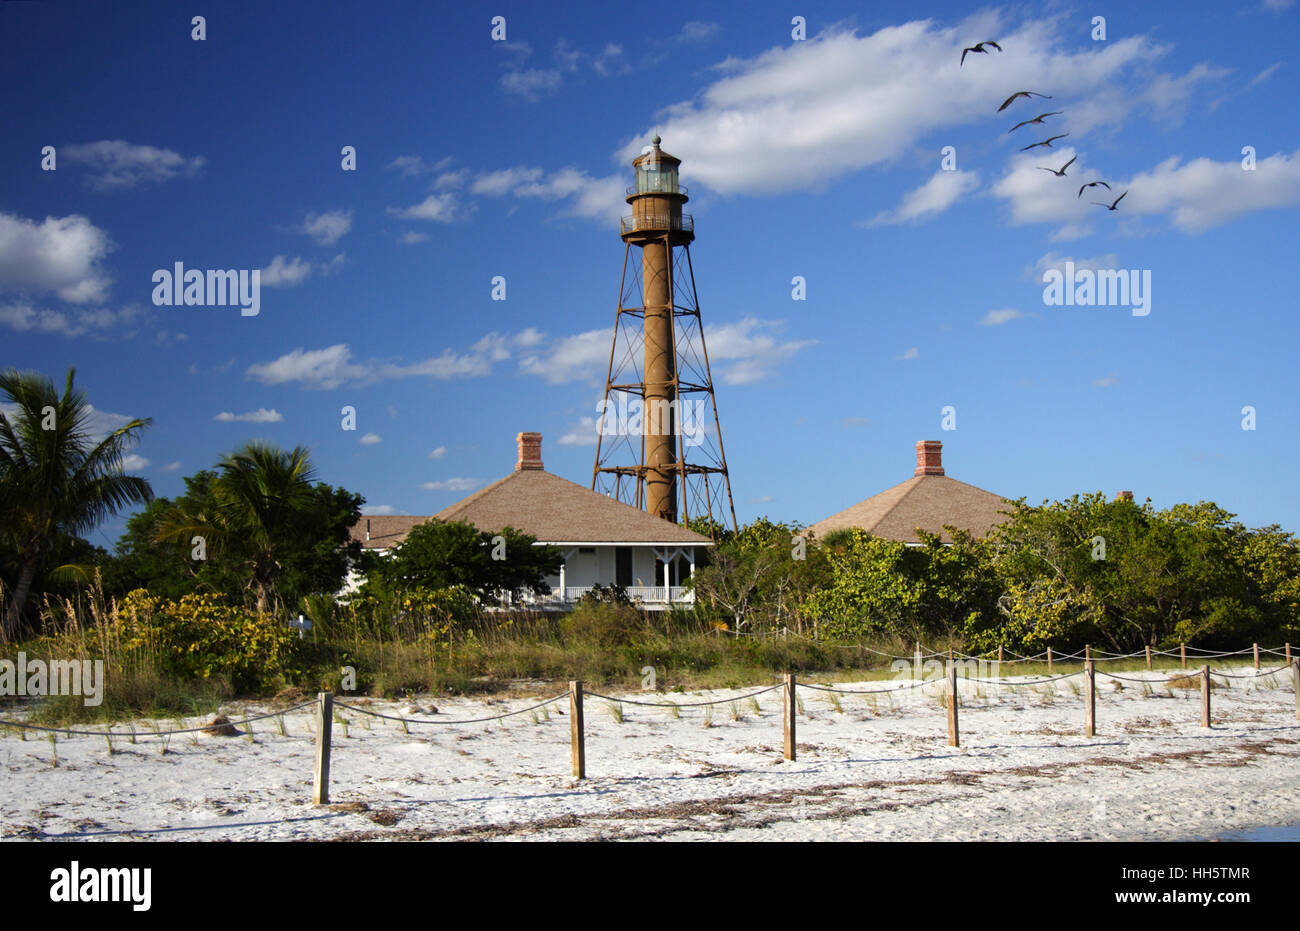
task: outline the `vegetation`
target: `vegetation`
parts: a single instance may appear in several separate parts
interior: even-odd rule
[[[498,610],[500,592],[548,591],[545,579],[559,571],[561,555],[511,527],[485,533],[466,523],[434,521],[418,526],[387,558],[361,552],[349,535],[363,505],[360,495],[316,481],[308,451],[250,443],[186,479],[183,495],[154,500],[147,481],[123,474],[124,453],[150,422],[135,419],[95,440],[89,404],[68,378],[61,396],[46,378],[9,371],[0,376],[0,388],[11,401],[0,418],[0,631],[12,648],[53,659],[103,659],[106,673],[105,701],[92,709],[74,699],[49,699],[36,714],[54,720],[200,713],[235,695],[271,696],[284,689],[339,689],[347,672],[360,692],[391,696],[428,690],[464,693],[531,679],[542,692],[569,678],[637,689],[647,665],[659,690],[765,683],[782,671],[882,675],[890,662],[876,653],[909,655],[914,641],[972,652],[1078,651],[1086,644],[1120,653],[1178,644],[1233,649],[1255,642],[1300,640],[1300,541],[1275,525],[1250,530],[1212,502],[1163,509],[1091,493],[1037,507],[1016,501],[1006,522],[982,540],[948,527],[951,544],[924,532],[914,547],[847,530],[817,541],[800,527],[761,518],[735,532],[724,531],[694,576],[695,607],[654,614],[641,611],[618,586],[594,589],[567,615]],[[141,505],[112,554],[91,546],[82,535],[129,505]],[[336,598],[351,565],[363,569],[367,580],[356,594]],[[315,623],[306,637],[286,624],[301,611]]]
[[[69,556],[78,548],[66,543],[129,505],[146,502],[153,496],[148,481],[121,473],[123,457],[150,421],[134,419],[115,429],[96,443],[91,422],[92,409],[83,391],[73,389],[75,369],[69,369],[62,395],[57,394],[51,379],[10,369],[0,374],[0,392],[13,406],[10,413],[0,413],[0,544],[9,565],[16,571],[0,631],[5,640],[15,635],[38,573],[50,571],[49,557],[61,549]],[[52,581],[57,575],[86,570],[71,563],[53,568]]]

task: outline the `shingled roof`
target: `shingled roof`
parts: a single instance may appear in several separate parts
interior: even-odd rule
[[[367,548],[388,548],[401,543],[413,527],[431,519],[468,522],[481,531],[497,531],[509,526],[545,542],[698,545],[711,545],[709,538],[544,471],[540,455],[540,434],[520,433],[517,438],[520,455],[514,472],[433,515],[363,517],[352,529],[351,536]]]
[[[939,535],[944,542],[951,542],[953,537],[942,528],[947,525],[967,530],[977,537],[984,537],[993,526],[1006,520],[1010,505],[1000,496],[946,476],[941,463],[942,442],[923,441],[916,444],[917,466],[913,477],[812,525],[809,530],[820,538],[838,529],[860,528],[880,538],[909,543],[919,542],[917,527]]]

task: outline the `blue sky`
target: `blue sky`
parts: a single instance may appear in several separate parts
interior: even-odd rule
[[[738,516],[814,522],[912,475],[916,440],[942,439],[948,475],[1010,497],[1038,500],[1127,488],[1159,505],[1212,499],[1250,523],[1300,528],[1293,476],[1300,416],[1296,370],[1300,164],[1295,2],[1005,5],[758,3],[648,8],[625,4],[205,3],[206,39],[176,4],[6,4],[0,7],[0,136],[0,363],[62,377],[70,365],[107,426],[128,415],[154,418],[131,464],[162,496],[251,437],[311,448],[320,479],[363,493],[369,512],[431,514],[512,469],[517,431],[541,431],[547,470],[588,485],[595,449],[589,425],[603,387],[623,249],[616,227],[632,159],[655,131],[682,162],[698,236],[692,252]],[[237,307],[154,307],[152,274],[174,266],[263,270],[260,313],[244,317]],[[1149,314],[1117,306],[1047,306],[1041,274],[1070,260],[1078,267],[1150,272]],[[1093,205],[1092,179],[1129,193],[1114,213]],[[987,38],[1004,47],[959,63],[962,48]],[[996,109],[1006,96],[1023,88],[1051,96]],[[93,536],[105,546],[121,531],[120,518]],[[1009,133],[1012,124],[1056,109],[1063,113]],[[492,277],[506,277],[507,300],[491,300]],[[357,409],[357,430],[340,429],[345,404]],[[55,146],[57,170],[42,171],[42,147]],[[341,170],[343,146],[356,147],[356,171]],[[956,430],[940,429],[945,405],[956,409]],[[1051,149],[1017,149],[1065,131]],[[1077,157],[1064,179],[1041,171]],[[807,300],[792,300],[793,277],[805,278]],[[506,40],[491,39],[495,15],[505,16]],[[794,15],[806,18],[806,39],[792,38]],[[1244,406],[1255,408],[1256,430],[1242,430]]]

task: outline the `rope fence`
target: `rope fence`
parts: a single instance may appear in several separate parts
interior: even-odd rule
[[[794,674],[784,674],[782,682],[737,696],[693,702],[651,702],[584,691],[582,680],[572,680],[567,691],[528,706],[490,716],[454,719],[436,719],[387,714],[339,701],[336,707],[378,719],[397,722],[405,729],[410,725],[466,725],[495,722],[541,709],[569,697],[572,773],[574,779],[586,779],[584,704],[587,697],[641,707],[682,709],[739,703],[781,689],[783,693],[783,758],[790,761],[797,759],[796,720],[798,709],[797,688],[846,695],[897,694],[932,685],[943,685],[948,722],[948,743],[960,747],[959,713],[960,697],[957,653],[952,652],[943,678],[919,678],[886,688],[844,689],[822,684],[797,682]],[[314,803],[320,805],[328,804],[332,726],[336,705],[333,692],[320,692],[315,700],[234,721],[215,720],[204,726],[158,731],[129,731],[129,737],[169,737],[174,735],[210,731],[215,727],[236,727],[316,706]],[[1045,677],[1016,680],[965,675],[966,682],[1010,689],[1033,688],[1079,677],[1084,678],[1084,736],[1096,735],[1096,675],[1127,683],[1170,686],[1176,679],[1128,676],[1098,671],[1089,649],[1082,670]],[[1176,677],[1188,683],[1200,679],[1201,727],[1211,727],[1211,692],[1215,675],[1224,680],[1266,680],[1289,669],[1296,699],[1295,716],[1300,722],[1300,657],[1270,670],[1259,670],[1257,648],[1254,674],[1215,672],[1204,662],[1198,670]],[[2,719],[0,726],[77,736],[125,737],[126,733],[103,730],[66,729]],[[1236,653],[1197,656],[1202,660],[1240,655]]]

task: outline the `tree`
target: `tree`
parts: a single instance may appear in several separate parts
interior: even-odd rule
[[[804,604],[807,611],[819,620],[819,631],[831,636],[860,637],[866,634],[889,634],[913,641],[941,635],[950,641],[995,616],[996,590],[985,545],[965,531],[948,526],[953,542],[946,546],[936,534],[919,531],[920,546],[878,538],[857,529],[848,538],[837,536],[824,544],[831,569],[830,583],[811,594]]]
[[[300,445],[289,452],[269,444],[251,442],[221,460],[215,480],[190,486],[193,493],[159,518],[154,538],[160,543],[205,549],[207,557],[228,561],[241,570],[245,589],[253,592],[258,612],[268,611],[278,581],[286,575],[295,585],[323,584],[345,572],[348,552],[342,552],[346,529],[358,519],[361,497],[323,485],[313,486],[309,451]]]
[[[692,584],[699,608],[728,615],[735,629],[762,627],[776,628],[793,625],[801,633],[804,624],[798,608],[810,592],[827,580],[829,569],[825,554],[808,539],[799,544],[796,538],[803,536],[800,528],[760,517],[737,532],[722,529],[716,545],[708,552],[704,568],[697,568]]]
[[[465,587],[485,597],[501,591],[513,592],[522,589],[550,592],[544,577],[558,574],[562,558],[558,550],[550,546],[535,546],[536,538],[507,527],[497,532],[479,531],[470,523],[432,520],[413,528],[402,543],[387,557],[371,558],[365,567],[369,583],[395,591]]]
[[[0,534],[16,554],[17,577],[1,629],[6,638],[15,634],[33,582],[61,537],[82,534],[127,506],[148,502],[153,496],[148,480],[123,473],[123,458],[152,420],[134,418],[96,442],[92,433],[91,417],[93,412],[84,392],[73,388],[75,369],[69,369],[61,397],[48,377],[9,369],[0,375],[0,392],[12,402],[14,409],[0,418]]]
[[[126,531],[116,544],[115,553],[104,568],[105,592],[119,597],[136,588],[147,588],[151,593],[174,601],[189,593],[215,593],[238,599],[249,586],[249,553],[239,546],[206,547],[201,559],[195,558],[194,535],[212,534],[210,527],[196,528],[200,515],[219,514],[218,491],[220,476],[214,470],[204,470],[184,479],[186,491],[175,499],[158,498],[127,520]],[[319,482],[304,499],[302,511],[290,522],[290,531],[279,535],[276,558],[281,565],[274,582],[274,595],[286,604],[297,604],[301,597],[313,594],[334,594],[341,588],[351,561],[360,557],[360,544],[349,540],[349,530],[358,520],[363,499],[360,495]],[[159,542],[159,532],[168,518],[178,513],[192,516],[193,534]]]
[[[975,644],[986,649],[1001,645],[1033,649],[1048,645],[1075,650],[1088,643],[1105,644],[1119,652],[1180,641],[1233,647],[1283,623],[1296,588],[1287,586],[1286,571],[1298,563],[1290,535],[1248,530],[1214,503],[1176,504],[1163,512],[1125,500],[1107,501],[1099,492],[1031,508],[1019,500],[1011,520],[993,531],[994,562],[1003,587],[999,602],[1004,620],[972,631]]]

